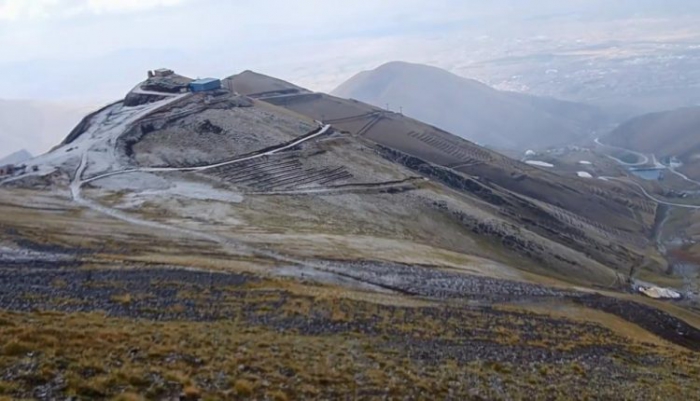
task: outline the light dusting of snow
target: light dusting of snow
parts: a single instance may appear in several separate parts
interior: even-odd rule
[[[540,167],[553,168],[554,166],[553,164],[541,161],[533,160],[529,160],[525,162],[527,164]]]
[[[652,286],[650,287],[639,287],[639,292],[651,298],[656,299],[679,299],[683,297],[679,292],[666,288]]]
[[[171,181],[153,174],[136,172],[126,174],[111,176],[92,183],[103,188],[116,191],[123,190],[132,191],[124,197],[123,207],[130,208],[136,207],[150,200],[165,200],[176,198],[233,203],[240,203],[243,199],[242,195],[228,190],[219,190],[208,184],[184,181]]]
[[[160,101],[133,107],[124,106],[122,101],[108,106],[93,116],[89,125],[85,131],[71,143],[31,160],[30,167],[34,165],[38,166],[38,170],[25,176],[42,176],[50,174],[60,168],[70,171],[75,169],[80,163],[81,156],[89,151],[88,164],[85,170],[86,175],[95,175],[121,169],[115,145],[117,140],[128,128],[132,124],[147,115],[187,95],[183,94]]]
[[[91,185],[112,191],[133,191],[137,192],[149,190],[166,190],[172,186],[169,180],[154,174],[139,172],[131,172],[112,176],[96,180],[91,182]]]

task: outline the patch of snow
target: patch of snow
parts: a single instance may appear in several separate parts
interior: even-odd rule
[[[583,178],[593,178],[593,176],[589,173],[584,171],[581,171],[577,172],[578,177]]]
[[[121,209],[131,209],[139,207],[145,202],[153,200],[159,202],[175,198],[232,203],[239,203],[244,199],[240,193],[222,189],[217,189],[208,184],[186,181],[170,180],[155,174],[135,171],[122,174],[109,176],[91,182],[91,185],[114,192],[123,191],[128,191],[119,207]]]
[[[226,190],[221,190],[213,188],[211,185],[191,182],[178,182],[174,187],[166,191],[168,195],[200,200],[209,200],[232,203],[242,203],[243,197],[240,193],[236,193]]]
[[[654,299],[678,299],[682,298],[682,295],[676,291],[670,289],[657,287],[639,287],[638,291],[644,295]]]
[[[150,188],[143,188],[143,182],[131,187],[135,191],[128,194],[124,197],[124,207],[131,208],[137,207],[147,201],[156,200],[160,201],[175,198],[180,198],[207,201],[215,201],[229,203],[241,203],[244,197],[240,194],[235,192],[213,188],[211,185],[200,183],[180,181],[170,183],[166,180],[155,177],[161,181],[154,180],[150,181],[158,185]],[[163,188],[163,182],[167,185]],[[108,179],[117,178],[115,177],[109,177]]]
[[[578,164],[585,165],[591,165],[593,164],[589,161],[583,160],[578,162],[580,163]]]
[[[27,167],[37,166],[38,170],[23,176],[44,176],[61,169],[71,172],[80,164],[80,159],[84,153],[89,153],[88,164],[85,168],[86,175],[93,175],[119,170],[121,166],[115,147],[117,139],[135,122],[160,108],[178,100],[187,95],[185,94],[171,97],[161,101],[133,107],[124,106],[122,101],[108,106],[93,116],[86,130],[71,143],[63,146],[31,160]]]
[[[130,172],[122,174],[115,175],[92,181],[91,185],[106,189],[112,191],[133,191],[137,192],[149,190],[168,190],[172,185],[171,181],[154,174],[139,172]]]
[[[525,162],[527,164],[540,167],[553,168],[554,166],[553,164],[541,161],[533,160],[529,160]]]
[[[525,153],[525,156],[535,156],[537,153],[535,151],[531,150],[527,150]]]
[[[0,261],[22,262],[43,260],[44,261],[50,261],[69,260],[74,256],[57,253],[41,252],[20,248],[20,249],[4,246],[0,246]]]

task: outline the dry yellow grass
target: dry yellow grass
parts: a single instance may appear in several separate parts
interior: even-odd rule
[[[520,311],[525,310],[544,315],[575,320],[575,321],[596,323],[611,330],[635,343],[644,343],[655,344],[662,348],[668,348],[683,352],[684,349],[657,336],[645,330],[637,325],[611,314],[571,304],[556,305],[552,304],[518,304],[516,305],[503,305],[498,307],[505,310],[516,311]]]
[[[474,378],[474,384],[489,397],[488,383],[497,376],[510,394],[527,394],[541,390],[548,377],[558,377],[554,391],[563,393],[582,377],[589,378],[593,375],[587,366],[542,363],[518,365],[506,362],[457,362],[449,355],[438,357],[430,365],[411,358],[404,341],[430,342],[437,340],[458,343],[465,341],[490,344],[499,347],[542,347],[561,352],[574,352],[580,346],[602,346],[623,347],[617,352],[654,355],[676,361],[678,365],[643,366],[632,364],[624,367],[644,377],[652,376],[659,380],[646,384],[629,382],[616,384],[652,391],[660,381],[669,383],[671,371],[689,374],[700,371],[700,362],[671,347],[644,346],[604,331],[581,330],[562,316],[563,325],[530,327],[533,316],[521,308],[511,306],[512,313],[491,313],[457,307],[458,316],[440,315],[441,306],[419,307],[386,303],[372,303],[346,298],[298,295],[275,288],[275,283],[290,289],[289,283],[271,281],[248,286],[240,309],[254,308],[256,315],[309,319],[323,317],[324,324],[366,323],[377,335],[351,330],[312,335],[251,324],[240,318],[208,322],[162,322],[109,318],[99,314],[73,314],[47,313],[21,314],[0,312],[0,341],[6,354],[0,360],[0,371],[21,362],[29,352],[36,356],[37,371],[31,374],[34,380],[50,380],[59,373],[68,380],[66,393],[85,398],[137,399],[141,395],[149,399],[182,394],[189,399],[229,399],[233,396],[282,400],[293,399],[335,398],[350,394],[366,394],[374,391],[394,397],[427,394],[440,398],[447,396],[450,382]],[[0,382],[0,395],[14,396],[25,387],[28,379],[18,378],[8,386]],[[597,319],[616,330],[627,329],[608,317],[582,311],[580,318],[587,323]],[[202,385],[217,382],[218,391]],[[188,300],[196,300],[199,294],[187,294]],[[276,310],[268,308],[285,300]],[[469,335],[459,333],[468,328]],[[687,395],[692,386],[683,390]]]

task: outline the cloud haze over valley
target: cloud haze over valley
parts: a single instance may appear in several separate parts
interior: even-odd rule
[[[122,95],[150,69],[165,65],[190,76],[226,76],[248,68],[289,80],[316,91],[329,91],[357,73],[396,60],[428,64],[503,89],[570,100],[599,103],[631,115],[700,103],[700,89],[691,83],[699,81],[700,51],[696,29],[700,6],[694,1],[573,1],[561,2],[542,0],[527,2],[500,0],[494,2],[443,0],[431,2],[390,0],[372,3],[333,3],[322,1],[287,2],[279,0],[256,1],[180,0],[116,1],[104,0],[0,0],[0,74],[3,78],[0,99],[34,99],[98,105]],[[649,89],[638,88],[641,78],[650,81]],[[683,93],[672,99],[669,92],[677,88]],[[0,133],[0,137],[6,139],[15,132]],[[55,141],[60,133],[51,133]]]
[[[597,102],[630,115],[699,103],[700,91],[693,83],[699,80],[700,51],[695,27],[700,6],[694,1],[568,1],[564,3],[542,0],[524,3],[512,0],[500,0],[491,2],[443,0],[432,2],[391,0],[373,3],[333,3],[322,1],[287,2],[279,0],[258,1],[180,0],[118,1],[101,0],[1,0],[0,5],[0,74],[3,78],[0,99],[34,99],[98,105],[121,96],[150,69],[165,65],[185,74],[223,77],[248,68],[289,80],[314,90],[329,91],[357,73],[396,60],[428,64],[504,89],[577,101]],[[638,88],[641,79],[650,81],[649,89]],[[670,91],[680,87],[680,95],[671,99]],[[0,133],[0,139],[17,133]]]

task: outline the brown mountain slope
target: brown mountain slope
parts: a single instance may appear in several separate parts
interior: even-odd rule
[[[588,255],[604,264],[623,271],[652,261],[645,260],[647,239],[654,221],[655,205],[623,186],[607,182],[568,178],[521,163],[457,137],[446,132],[396,113],[391,113],[357,101],[342,99],[323,94],[303,92],[272,95],[261,94],[249,83],[264,81],[261,75],[249,72],[229,78],[229,85],[238,91],[324,122],[352,135],[368,139],[387,149],[383,154],[432,179],[441,182],[461,194],[478,200],[499,216],[505,216],[516,225],[533,231],[553,241]],[[433,164],[450,168],[450,170],[435,168]],[[452,176],[445,171],[459,172]]]
[[[583,104],[496,90],[480,82],[464,78],[432,66],[400,62],[390,62],[370,71],[361,72],[341,85],[331,93],[341,98],[354,99],[380,107],[387,105],[394,110],[402,109],[404,114],[447,130],[456,135],[493,148],[523,151],[530,149],[567,145],[588,138],[592,132],[605,127],[609,119],[602,110]]]

